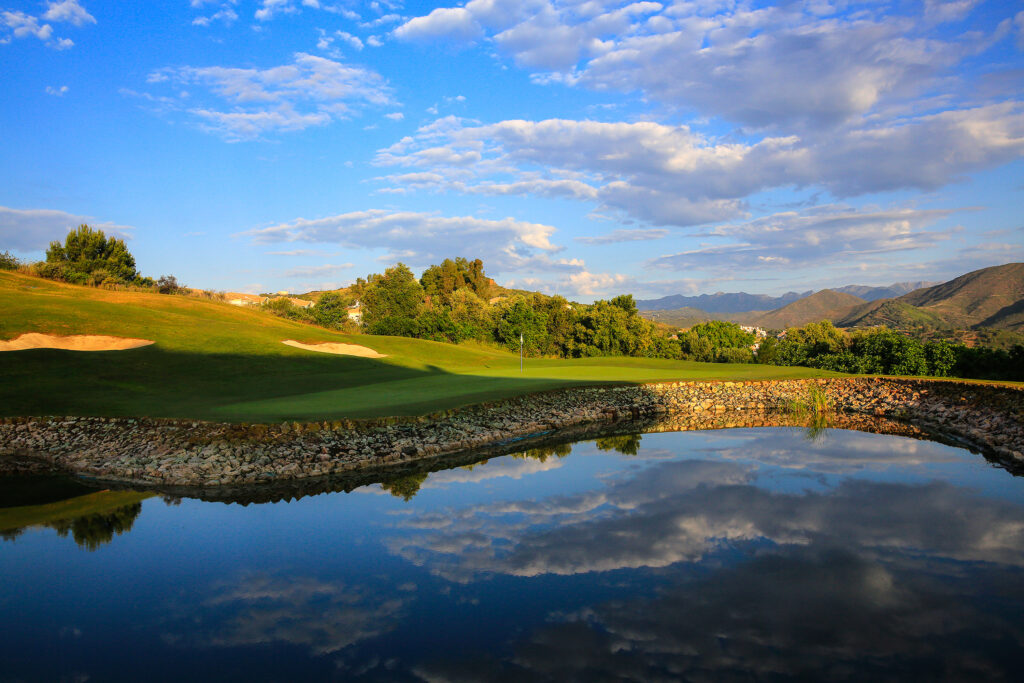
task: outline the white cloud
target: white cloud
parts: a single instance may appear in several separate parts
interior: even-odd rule
[[[96,222],[91,217],[73,214],[57,210],[43,209],[20,210],[0,206],[0,244],[7,248],[22,252],[33,252],[45,249],[51,241],[62,241],[67,233],[81,224],[86,223],[94,228],[102,230],[107,234],[129,239],[133,227],[104,222]]]
[[[601,245],[637,241],[648,241],[662,239],[668,235],[669,231],[665,229],[619,229],[610,233],[599,236],[587,236],[574,238],[579,242],[592,245]]]
[[[353,249],[383,249],[386,253],[382,260],[390,264],[402,260],[414,266],[425,266],[454,256],[463,255],[480,258],[496,272],[533,267],[547,268],[558,265],[547,257],[561,248],[549,241],[556,229],[550,226],[511,219],[492,220],[469,217],[445,217],[434,214],[377,210],[367,210],[309,220],[303,218],[243,233],[259,243],[298,242],[314,244],[336,244]]]
[[[292,14],[299,11],[294,5],[292,0],[262,0],[262,7],[255,12],[254,17],[260,21],[267,21],[280,14]]]
[[[70,23],[75,26],[82,26],[89,23],[96,24],[96,19],[91,15],[79,4],[77,0],[64,0],[60,2],[48,2],[48,10],[41,16],[44,20],[56,22],[63,22]]]
[[[227,0],[226,2],[222,0],[200,0],[190,3],[193,8],[201,9],[207,4],[218,5],[219,9],[211,15],[197,17],[192,21],[193,25],[208,27],[213,23],[219,21],[226,25],[230,25],[240,17],[233,7],[237,4],[237,0]]]
[[[206,67],[168,67],[151,73],[147,80],[152,84],[165,84],[179,88],[183,86],[202,86],[232,108],[226,111],[216,102],[197,103],[194,97],[179,99],[178,106],[185,109],[198,120],[201,128],[217,133],[229,140],[252,139],[271,132],[300,130],[329,123],[349,114],[353,107],[362,104],[384,105],[393,104],[390,88],[377,73],[363,68],[304,53],[297,53],[292,63],[270,68]]]
[[[327,264],[315,266],[301,266],[290,269],[284,272],[282,276],[291,278],[298,277],[322,277],[334,274],[352,268],[353,263],[345,263],[343,264]]]
[[[473,19],[469,11],[463,8],[437,8],[425,16],[412,19],[394,30],[394,34],[398,39],[418,41],[431,41],[441,39],[449,39],[465,41],[470,41],[481,36],[483,31],[479,24]]]
[[[542,121],[511,120],[480,126],[451,116],[440,119],[377,153],[375,164],[415,169],[415,173],[386,175],[379,179],[401,187],[410,179],[413,187],[430,187],[472,194],[561,196],[597,203],[598,208],[652,225],[685,226],[712,223],[745,216],[747,198],[762,191],[793,186],[823,188],[840,197],[903,189],[932,190],[962,179],[968,173],[1005,164],[1024,156],[1024,106],[1014,102],[905,118],[895,123],[846,128],[821,136],[766,137],[754,142],[719,141],[687,128],[650,122],[605,122],[555,119]]]
[[[9,43],[16,38],[34,37],[44,42],[48,47],[58,50],[67,50],[75,44],[71,39],[55,36],[51,24],[44,22],[69,23],[77,28],[97,21],[75,0],[65,0],[61,2],[47,2],[47,10],[39,17],[19,11],[0,11],[0,45]]]
[[[48,86],[45,88],[45,92],[50,95],[58,97],[62,97],[67,93],[69,89],[67,85],[65,85],[58,87]]]
[[[841,264],[854,259],[882,259],[892,265],[893,253],[925,250],[949,238],[949,232],[930,229],[933,223],[952,214],[952,210],[895,209],[872,211],[860,211],[844,206],[822,206],[803,212],[783,212],[743,223],[720,226],[705,235],[724,239],[729,243],[719,246],[709,246],[651,259],[650,266],[676,271],[712,267],[728,271],[746,270],[790,264],[806,265],[824,263]]]
[[[964,19],[978,0],[928,1],[910,9],[885,2],[853,6],[849,3],[798,2],[754,8],[744,3],[678,3],[634,2],[624,6],[572,0],[474,0],[463,7],[437,8],[425,16],[412,18],[392,32],[399,39],[426,41],[446,40],[470,42],[485,39],[521,66],[534,71],[538,81],[576,85],[600,91],[642,92],[647,99],[675,108],[690,110],[751,126],[802,129],[836,126],[866,116],[885,104],[902,102],[937,88],[949,88],[949,69],[993,42],[1000,31],[994,28],[991,37],[975,31],[969,40],[940,33],[937,23]]]
[[[391,120],[396,121],[400,121],[404,119],[404,114],[401,112],[393,112],[391,113],[385,114],[385,117]]]

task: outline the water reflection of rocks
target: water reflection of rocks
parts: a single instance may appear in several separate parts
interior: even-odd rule
[[[246,504],[284,501],[331,492],[349,492],[366,485],[379,484],[398,497],[409,501],[434,473],[481,463],[500,456],[520,454],[524,457],[540,459],[554,455],[564,456],[570,452],[572,442],[595,439],[598,445],[630,455],[636,455],[641,433],[649,433],[763,427],[802,427],[806,439],[813,440],[828,428],[894,435],[946,443],[964,448],[968,447],[941,433],[901,421],[861,414],[832,413],[827,415],[799,416],[788,413],[743,411],[711,414],[665,416],[582,425],[461,453],[368,469],[328,477],[235,487],[223,485],[209,488],[157,486],[154,490],[170,495],[197,498],[203,500]],[[1024,474],[1024,468],[1016,461],[1007,462],[991,461],[1017,474]]]

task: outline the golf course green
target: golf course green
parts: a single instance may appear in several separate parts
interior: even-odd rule
[[[637,358],[527,359],[521,374],[518,355],[476,343],[454,345],[406,338],[344,334],[271,316],[264,312],[203,298],[88,288],[0,271],[0,340],[10,340],[24,333],[129,337],[151,340],[156,343],[131,350],[89,352],[43,349],[0,352],[0,416],[50,415],[168,417],[233,422],[268,422],[415,415],[566,386],[681,380],[743,380],[821,377],[835,374],[806,368],[742,364],[717,364]],[[336,355],[290,347],[281,342],[291,339],[299,342],[356,344],[386,355],[383,359]]]

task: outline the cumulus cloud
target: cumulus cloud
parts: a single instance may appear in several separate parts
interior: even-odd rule
[[[283,273],[284,277],[294,278],[301,277],[323,277],[335,274],[349,269],[353,266],[352,262],[342,264],[327,264],[312,266],[299,266],[288,270]]]
[[[389,263],[400,260],[415,266],[425,266],[459,254],[470,254],[481,259],[496,271],[535,267],[544,268],[558,266],[549,256],[562,248],[550,242],[556,228],[546,225],[520,221],[510,218],[494,220],[471,217],[446,217],[435,214],[379,210],[368,210],[315,219],[299,218],[289,222],[243,232],[258,243],[299,242],[318,244],[329,243],[357,249],[384,249]]]
[[[211,14],[196,17],[193,21],[193,25],[202,26],[206,27],[211,25],[215,22],[220,22],[226,25],[230,25],[240,17],[234,8],[237,4],[237,0],[193,0],[190,5],[196,9],[204,9],[206,5],[212,5],[216,6],[217,10]]]
[[[297,130],[324,125],[349,115],[355,108],[366,104],[383,106],[394,103],[390,88],[376,72],[330,59],[304,53],[296,53],[292,63],[270,68],[214,67],[168,67],[152,72],[147,79],[151,85],[164,87],[199,86],[206,89],[211,97],[201,103],[193,93],[171,97],[169,101],[188,113],[202,128],[232,141],[256,138],[265,133]],[[222,108],[225,103],[232,108],[226,111]]]
[[[57,210],[43,209],[20,210],[0,206],[0,236],[4,247],[23,252],[31,252],[45,249],[51,241],[63,239],[69,231],[84,223],[101,230],[108,234],[115,234],[119,237],[131,239],[130,233],[134,228],[107,222],[96,222],[91,217],[73,214]]]
[[[414,18],[395,29],[393,33],[397,38],[406,40],[429,41],[445,38],[457,40],[470,41],[482,35],[482,29],[476,22],[468,10],[464,8],[437,8],[425,16]]]
[[[70,23],[75,26],[82,26],[88,24],[96,24],[96,19],[86,11],[84,7],[79,4],[78,0],[64,0],[60,2],[49,2],[47,11],[41,17],[47,21]]]
[[[801,2],[756,8],[730,3],[682,3],[636,2],[627,4],[565,0],[474,0],[463,7],[440,8],[407,21],[392,32],[399,40],[472,42],[485,38],[519,65],[536,71],[538,81],[587,87],[599,91],[642,92],[651,100],[748,125],[812,128],[832,127],[865,115],[887,101],[896,102],[917,96],[936,86],[949,69],[979,49],[977,39],[972,44],[940,34],[937,23],[963,20],[978,0],[931,1],[913,9],[924,16],[910,16],[886,3],[852,9],[848,3]]]
[[[375,164],[416,169],[414,175],[392,174],[380,178],[397,187],[412,179],[412,187],[453,190],[470,194],[561,196],[593,202],[601,209],[652,225],[689,226],[734,219],[747,213],[747,197],[762,191],[793,186],[825,189],[840,197],[903,189],[931,190],[959,180],[970,173],[1024,157],[1024,107],[1014,102],[901,119],[898,123],[862,126],[824,137],[767,137],[751,142],[724,141],[702,135],[687,127],[648,122],[608,122],[555,119],[540,121],[509,120],[481,126],[452,116],[439,119],[376,154]]]
[[[579,242],[592,245],[602,245],[638,241],[649,241],[661,239],[668,235],[669,231],[665,229],[619,229],[610,233],[599,236],[586,236],[574,238]]]
[[[69,89],[67,85],[65,85],[58,87],[48,86],[45,88],[45,92],[50,95],[58,97],[63,97],[67,93]]]
[[[58,2],[46,2],[46,12],[38,16],[19,11],[0,11],[0,45],[10,43],[14,39],[34,37],[44,42],[48,47],[58,50],[70,49],[75,44],[71,39],[55,36],[51,23],[66,23],[76,27],[81,27],[87,24],[96,24],[96,19],[76,0],[65,0]]]
[[[949,238],[950,232],[931,229],[933,223],[952,214],[954,210],[929,210],[905,208],[874,211],[863,211],[840,205],[827,205],[801,212],[783,212],[743,223],[722,225],[704,233],[708,237],[718,237],[728,240],[728,244],[703,247],[652,259],[648,265],[676,271],[705,266],[713,260],[716,267],[725,269],[750,268],[791,264],[834,263],[856,258],[890,255],[896,252],[923,250]]]

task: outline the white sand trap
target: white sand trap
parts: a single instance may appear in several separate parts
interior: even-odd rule
[[[25,333],[11,340],[0,340],[0,351],[13,351],[33,349],[55,349],[79,351],[103,351],[132,349],[153,344],[153,340],[94,335],[81,335],[63,336],[35,333]]]
[[[307,344],[292,340],[284,340],[282,343],[293,347],[311,351],[341,355],[345,355],[372,358],[383,358],[387,356],[367,347],[352,344],[336,343],[327,343]]]

